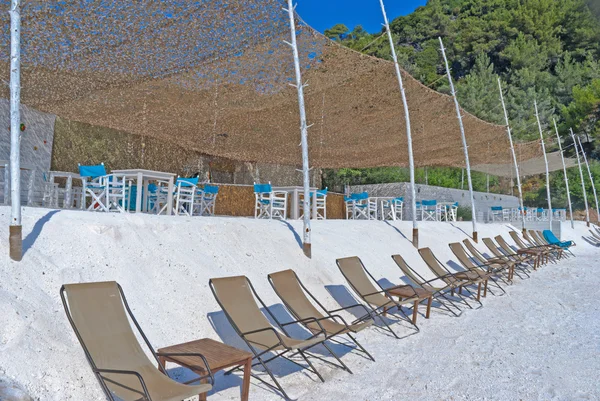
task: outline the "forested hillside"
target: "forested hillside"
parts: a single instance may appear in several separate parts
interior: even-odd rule
[[[470,112],[487,121],[504,124],[497,82],[499,76],[503,81],[511,125],[517,138],[525,141],[539,138],[534,112],[533,100],[537,99],[544,128],[549,137],[553,117],[557,119],[566,144],[571,143],[567,135],[568,128],[572,127],[585,143],[589,155],[597,159],[600,154],[600,1],[596,0],[431,0],[412,14],[394,19],[390,24],[399,60],[403,68],[426,85],[439,91],[448,92],[448,84],[439,48],[438,36],[443,37],[461,105]],[[327,36],[351,48],[380,58],[391,59],[390,48],[383,32],[368,33],[359,26],[349,29],[342,25],[336,25],[325,32]],[[536,194],[544,192],[534,179],[528,196],[533,203],[541,203]]]

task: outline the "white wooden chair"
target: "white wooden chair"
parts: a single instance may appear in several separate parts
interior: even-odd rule
[[[387,200],[382,201],[382,211],[383,217],[382,215],[383,220],[403,220],[403,197]]]
[[[176,181],[175,186],[175,215],[181,215],[192,216],[194,205],[194,201],[197,190],[198,177],[190,178],[183,178],[179,177]]]
[[[504,220],[503,219],[503,210],[502,206],[491,206],[489,212],[488,219],[493,222],[500,221]]]
[[[90,204],[87,208],[88,211],[109,211],[107,204],[107,192],[106,183],[108,177],[103,162],[100,165],[86,166],[79,165],[79,173],[81,177],[83,186],[82,203],[83,207],[86,207],[88,198],[90,199]]]
[[[254,183],[255,201],[255,218],[264,218],[273,219],[273,218],[285,220],[287,217],[287,201],[288,193],[284,191],[273,191],[270,181],[268,184],[260,184]]]
[[[219,190],[218,186],[205,184],[203,189],[198,191],[195,198],[194,203],[194,214],[197,214],[201,216],[214,216],[215,212],[216,200]]]
[[[436,200],[424,200],[421,202],[422,212],[422,217],[423,221],[441,221],[441,209],[438,204]]]
[[[315,195],[314,200],[316,204],[317,219],[326,220],[327,218],[327,212],[326,201],[328,192],[328,188],[324,188],[326,189],[316,191]]]

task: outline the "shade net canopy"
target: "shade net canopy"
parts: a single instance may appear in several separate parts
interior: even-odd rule
[[[477,165],[472,168],[473,170],[497,176],[509,178],[516,177],[514,163],[502,164],[495,164],[485,164]],[[528,176],[542,174],[546,174],[546,169],[544,157],[542,156],[519,162],[519,175],[523,177]],[[547,155],[549,172],[563,170],[563,165],[560,152],[547,153]],[[568,158],[564,159],[566,168],[577,167],[578,163],[576,159]]]
[[[22,102],[37,109],[69,119],[153,137],[210,155],[243,161],[255,161],[293,165],[301,164],[299,117],[296,90],[291,84],[294,76],[292,51],[283,41],[290,40],[288,17],[281,0],[211,0],[195,1],[173,0],[109,0],[81,1],[29,0],[22,5]],[[323,168],[401,166],[408,164],[405,124],[400,93],[392,64],[342,47],[312,29],[297,16],[297,37],[304,80],[308,82],[306,101],[309,124],[310,165]],[[403,72],[410,110],[416,166],[465,166],[458,122],[451,97],[435,92]],[[505,127],[487,123],[463,111],[463,116],[472,165],[511,163]],[[9,79],[10,34],[8,12],[2,12],[0,18],[3,29],[0,47],[0,78],[6,83]],[[520,152],[523,161],[541,155],[539,146],[524,143]],[[0,96],[9,97],[8,85],[2,85]],[[3,11],[9,9],[9,0],[0,0]]]

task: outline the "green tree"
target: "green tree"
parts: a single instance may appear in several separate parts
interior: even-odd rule
[[[325,36],[326,36],[331,39],[336,40],[342,40],[347,33],[349,32],[349,28],[346,25],[342,24],[336,24],[331,28],[324,31]]]

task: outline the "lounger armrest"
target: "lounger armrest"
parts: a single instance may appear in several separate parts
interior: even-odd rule
[[[192,356],[199,357],[203,362],[206,368],[210,382],[210,384],[214,386],[215,383],[214,376],[204,355],[203,355],[199,353],[158,353],[155,355],[162,357],[169,357],[188,356]],[[207,376],[202,376],[201,379],[205,378]]]
[[[242,336],[245,336],[262,332],[267,331],[272,331],[277,337],[281,344],[283,341],[280,335],[277,330],[276,330],[272,327],[266,327],[268,328],[264,328],[250,331],[249,332],[241,333]]]
[[[146,385],[143,378],[139,372],[126,370],[105,369],[93,368],[94,373],[98,374],[103,380],[105,379],[101,374],[109,374],[128,375],[132,375],[137,377],[140,382],[146,398],[150,400],[150,396]]]
[[[282,328],[283,327],[294,324],[317,323],[321,330],[321,332],[320,333],[316,333],[316,335],[321,334],[326,334],[325,330],[322,325],[321,326],[320,320],[325,320],[329,318],[327,317],[323,317],[318,319],[314,317],[309,317],[307,318],[306,318],[282,324],[280,324]]]
[[[333,310],[330,310],[326,311],[330,314],[333,314],[340,311],[344,311],[350,309],[358,307],[362,308],[368,315],[370,312],[364,304],[357,303],[359,304],[356,304],[348,306]]]
[[[439,280],[443,280],[447,278],[456,278],[454,273],[450,273],[440,276],[438,276],[435,278],[434,279],[423,282],[423,284],[427,284],[434,281]]]

